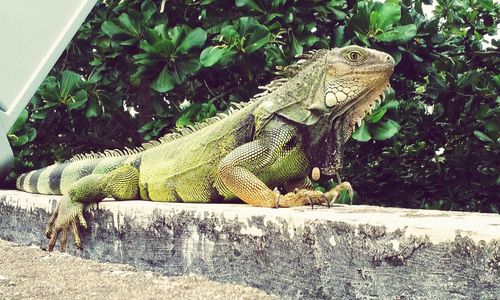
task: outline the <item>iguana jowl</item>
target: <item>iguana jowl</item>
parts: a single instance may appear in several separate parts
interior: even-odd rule
[[[65,250],[68,230],[73,233],[76,246],[81,247],[77,224],[87,227],[83,212],[86,204],[98,202],[108,196],[119,200],[136,199],[173,202],[207,202],[236,197],[251,205],[266,207],[288,207],[309,204],[322,204],[335,198],[341,188],[350,189],[350,185],[345,183],[324,194],[310,190],[311,184],[308,176],[314,168],[314,177],[318,176],[318,167],[321,174],[332,175],[342,166],[343,146],[352,133],[357,123],[365,117],[381,99],[391,76],[395,63],[392,57],[385,53],[355,46],[327,50],[320,50],[304,55],[298,63],[280,70],[284,78],[275,80],[265,87],[266,91],[245,104],[237,104],[237,109],[223,118],[217,117],[180,132],[167,135],[155,143],[148,143],[137,149],[124,151],[113,150],[98,154],[80,155],[65,163],[57,164],[21,175],[17,181],[18,189],[34,193],[64,195],[48,224],[46,234],[50,239],[49,250],[53,249],[60,234],[61,250]],[[289,193],[282,195],[271,188],[283,185]]]

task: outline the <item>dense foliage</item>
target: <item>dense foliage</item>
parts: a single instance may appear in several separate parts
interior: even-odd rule
[[[500,162],[500,99],[497,95],[500,83],[498,41],[486,38],[496,35],[500,6],[491,0],[438,0],[433,14],[426,18],[422,8],[433,0],[375,2],[371,1],[225,0],[172,1],[108,0],[97,5],[10,132],[9,137],[16,154],[16,168],[10,175],[65,159],[76,153],[112,148],[133,147],[162,135],[175,126],[181,127],[203,119],[227,108],[230,102],[247,100],[272,78],[275,67],[293,62],[296,55],[312,49],[359,44],[391,53],[398,63],[392,82],[394,92],[356,131],[347,151],[347,164],[342,176],[353,184],[357,193],[354,202],[407,207],[499,212]]]

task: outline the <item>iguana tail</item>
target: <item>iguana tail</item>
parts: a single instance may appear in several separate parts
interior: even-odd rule
[[[20,190],[32,193],[60,195],[64,194],[68,189],[71,184],[84,177],[91,174],[105,174],[121,166],[125,160],[130,159],[130,155],[126,155],[118,157],[113,157],[93,158],[77,160],[53,165],[26,173],[19,176],[16,181],[16,188]]]

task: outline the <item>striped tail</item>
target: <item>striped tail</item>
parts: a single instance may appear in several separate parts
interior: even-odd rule
[[[52,165],[48,167],[37,170],[32,171],[23,174],[18,177],[16,181],[16,188],[20,190],[32,193],[47,194],[61,194],[61,180],[64,169],[68,167],[69,163],[62,164],[58,164]]]
[[[55,164],[41,169],[22,174],[16,179],[16,187],[17,189],[31,193],[59,195],[65,194],[71,184],[82,178],[91,174],[104,174],[113,170],[120,166],[130,156],[122,156],[120,157],[110,157],[90,159],[82,159],[59,164]]]

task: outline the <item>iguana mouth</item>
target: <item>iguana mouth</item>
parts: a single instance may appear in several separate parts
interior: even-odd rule
[[[364,66],[364,69],[358,69],[353,71],[352,74],[379,74],[387,72],[389,78],[392,73],[393,73],[394,69],[394,63],[390,62],[388,63],[374,64],[370,66]]]

